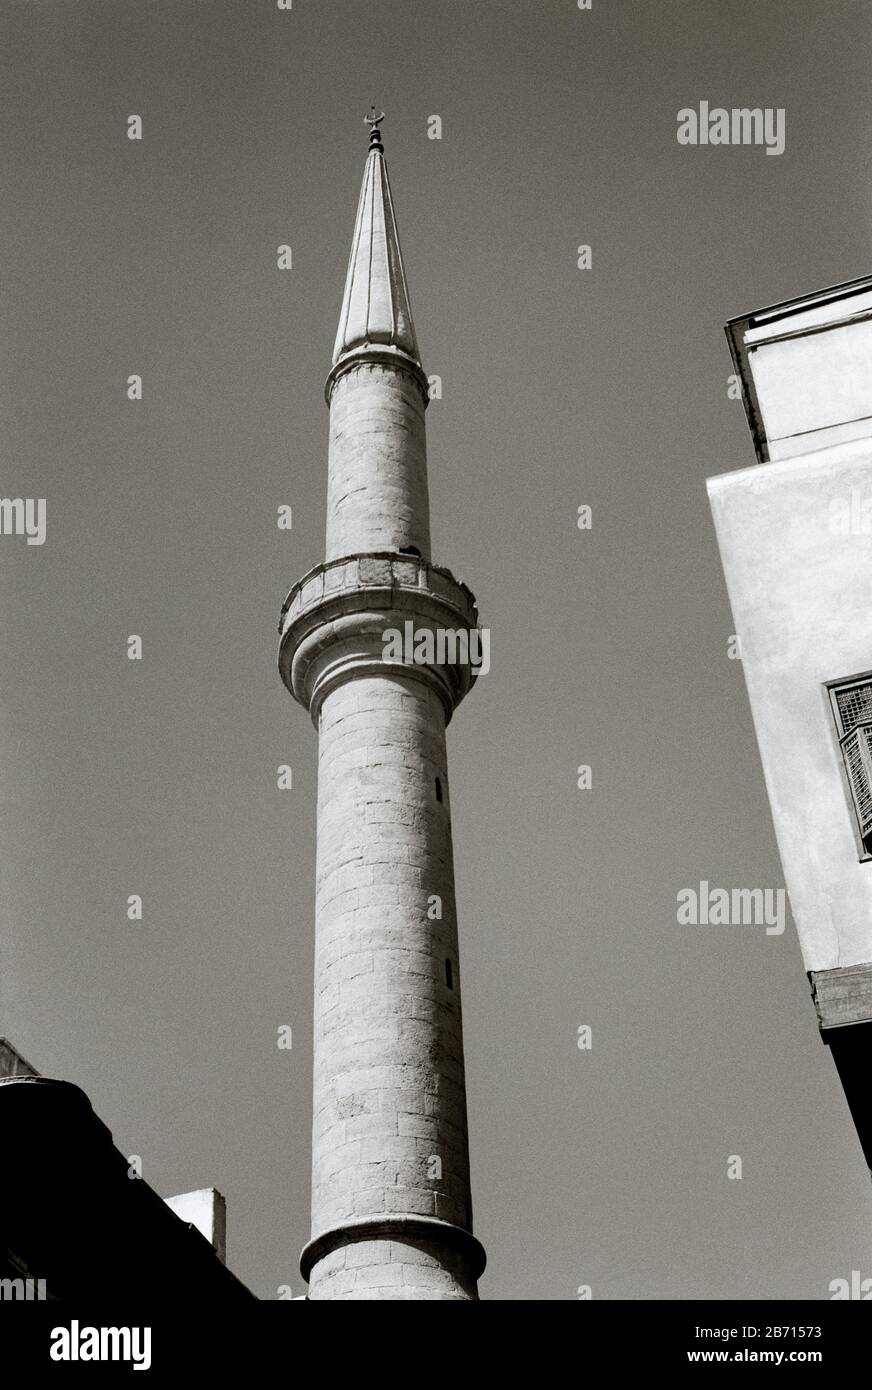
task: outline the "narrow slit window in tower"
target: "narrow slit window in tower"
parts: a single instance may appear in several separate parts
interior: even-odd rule
[[[447,988],[453,991],[453,971],[452,964],[450,959],[445,959],[445,975]]]

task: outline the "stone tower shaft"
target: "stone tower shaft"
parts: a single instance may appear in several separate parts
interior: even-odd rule
[[[279,665],[284,683],[313,719],[319,735],[313,1105],[312,1233],[300,1262],[312,1299],[475,1299],[485,1254],[472,1233],[460,980],[445,728],[476,674],[461,649],[418,660],[391,647],[393,633],[434,639],[439,632],[473,631],[478,622],[474,598],[448,571],[430,562],[424,413],[428,391],[414,330],[383,150],[376,124],[366,162],[334,355],[326,390],[330,413],[326,559],[292,588],[281,613]]]

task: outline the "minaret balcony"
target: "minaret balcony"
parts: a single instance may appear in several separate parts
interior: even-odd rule
[[[279,670],[287,689],[310,713],[316,726],[323,698],[341,682],[367,675],[396,675],[424,681],[437,691],[446,709],[446,723],[481,671],[478,615],[473,593],[446,569],[414,555],[391,552],[374,552],[342,557],[315,567],[293,586],[282,607],[280,619]]]

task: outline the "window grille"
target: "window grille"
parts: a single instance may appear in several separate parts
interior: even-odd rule
[[[861,841],[867,854],[872,854],[872,679],[839,683],[830,688],[832,704],[841,749]]]
[[[872,720],[872,681],[835,690],[842,735],[847,735],[861,722]]]

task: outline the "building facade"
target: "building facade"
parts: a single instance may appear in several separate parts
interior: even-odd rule
[[[727,332],[759,463],[709,480],[708,488],[789,898],[824,1041],[831,1046],[867,1159],[872,1167],[868,1062],[872,1053],[872,278],[845,284],[730,321]]]

